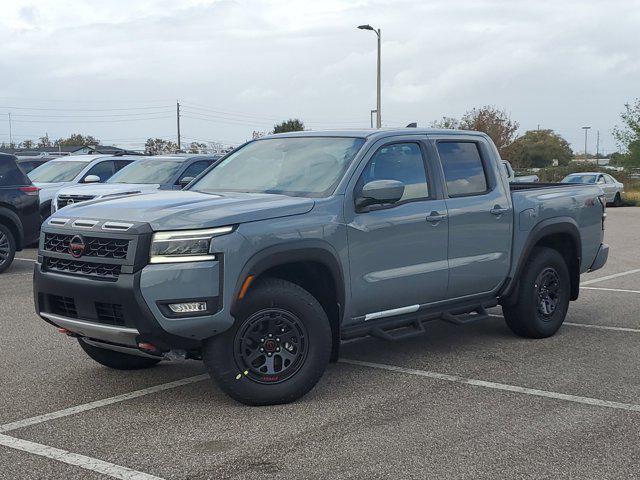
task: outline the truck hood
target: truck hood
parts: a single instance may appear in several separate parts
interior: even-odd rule
[[[59,190],[58,195],[93,195],[98,198],[101,197],[113,195],[128,194],[148,192],[154,192],[161,188],[159,184],[133,184],[115,183],[111,184],[105,183],[100,183],[98,184],[83,184],[64,188]]]
[[[58,212],[53,216],[80,218],[98,220],[130,221],[149,223],[153,231],[208,228],[308,213],[316,203],[311,199],[272,194],[228,193],[205,193],[193,191],[160,191],[156,193],[133,195],[122,197],[93,200],[69,206]]]

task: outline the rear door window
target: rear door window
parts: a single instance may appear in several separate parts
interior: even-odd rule
[[[450,197],[482,194],[488,192],[488,184],[485,170],[477,143],[473,142],[455,142],[443,141],[437,143],[437,147],[441,162],[443,167],[448,193]]]

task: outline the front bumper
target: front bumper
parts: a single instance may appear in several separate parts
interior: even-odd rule
[[[234,321],[222,303],[222,291],[221,264],[216,261],[178,264],[149,265],[134,273],[121,273],[116,281],[108,281],[48,271],[39,261],[34,270],[34,291],[36,311],[46,321],[83,337],[116,345],[136,347],[139,342],[151,343],[163,351],[175,349],[188,350],[200,349],[202,340],[225,331]],[[169,318],[161,306],[168,301],[189,299],[187,298],[205,298],[215,306],[215,310],[195,317]]]
[[[597,253],[595,259],[592,264],[588,271],[591,272],[597,270],[601,268],[605,265],[608,258],[609,250],[609,245],[605,243],[601,243]]]

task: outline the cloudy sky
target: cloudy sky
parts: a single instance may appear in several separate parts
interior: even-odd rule
[[[616,148],[610,132],[626,102],[640,96],[640,0],[565,0],[559,1],[483,0],[323,0],[319,1],[199,0],[120,0],[98,1],[64,0],[0,0],[0,142],[9,140],[8,115],[11,111],[14,140],[39,137],[47,132],[52,139],[78,132],[96,136],[106,143],[140,147],[148,136],[175,138],[175,101],[183,105],[182,131],[184,140],[212,140],[235,144],[251,137],[252,130],[269,130],[277,120],[299,116],[310,129],[368,127],[370,110],[375,107],[375,34],[354,28],[363,22],[383,28],[383,126],[403,126],[412,121],[424,126],[443,116],[459,117],[469,108],[490,104],[506,109],[524,130],[551,127],[570,141],[575,151],[584,149],[582,125],[592,125],[589,150],[595,150],[595,132],[600,129],[602,150],[609,152]]]

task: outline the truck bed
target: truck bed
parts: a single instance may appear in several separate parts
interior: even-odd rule
[[[567,187],[576,186],[576,184],[550,182],[546,183],[540,182],[524,182],[520,183],[510,183],[510,191],[525,190],[542,188],[555,187]]]

